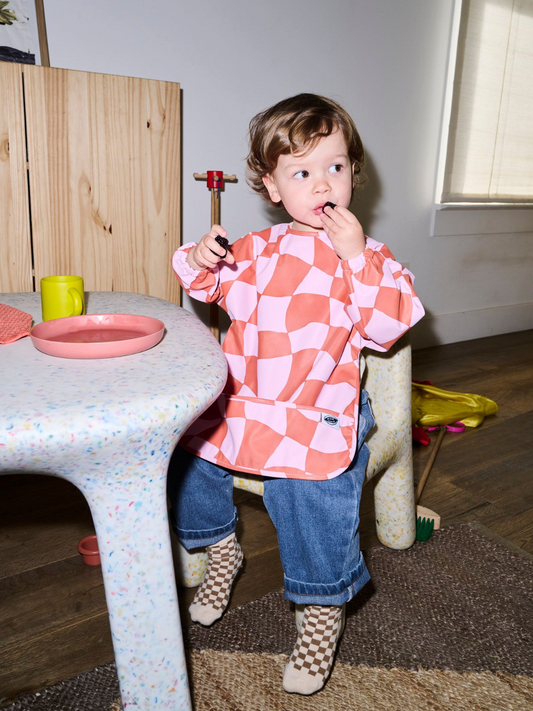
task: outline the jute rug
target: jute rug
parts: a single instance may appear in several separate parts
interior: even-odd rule
[[[294,615],[281,590],[230,611],[209,630],[194,625],[185,632],[190,678],[195,711],[424,711],[531,711],[533,707],[533,557],[497,538],[478,525],[453,525],[436,532],[427,543],[418,543],[408,551],[398,552],[380,547],[368,551],[365,556],[373,580],[348,606],[347,623],[330,681],[323,691],[309,698],[285,694],[281,685],[282,671],[296,639]],[[21,696],[1,711],[120,711],[116,703],[118,688],[114,666],[110,663],[32,695]]]

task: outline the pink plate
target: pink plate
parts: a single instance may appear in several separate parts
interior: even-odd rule
[[[156,345],[162,339],[165,327],[163,321],[150,317],[126,314],[92,314],[56,319],[41,323],[33,327],[30,336],[35,347],[46,354],[65,358],[85,359],[106,358],[128,355],[144,351]]]

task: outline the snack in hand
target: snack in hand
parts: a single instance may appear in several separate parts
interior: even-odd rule
[[[216,242],[225,249],[225,253],[221,259],[225,258],[229,250],[229,243],[227,239],[227,238],[217,235],[215,238]],[[220,257],[220,255],[213,250],[209,250],[218,257]]]
[[[227,238],[217,235],[214,239],[227,251],[229,247],[229,243]]]

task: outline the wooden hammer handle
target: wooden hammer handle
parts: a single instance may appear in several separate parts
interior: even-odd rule
[[[446,434],[446,427],[443,427],[439,432],[438,438],[432,449],[431,454],[417,486],[415,493],[415,504],[417,504],[421,496],[423,489],[436,457],[445,434]]]

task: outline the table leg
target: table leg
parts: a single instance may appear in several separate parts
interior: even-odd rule
[[[85,485],[77,484],[86,497],[90,506],[97,534],[116,663],[124,709],[186,711],[192,709],[189,691],[168,525],[166,498],[166,470],[151,477],[145,474],[129,481],[119,476],[116,481],[110,476],[85,480]]]

